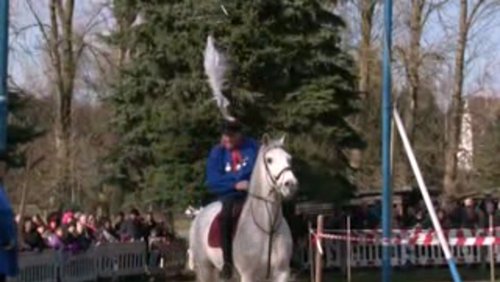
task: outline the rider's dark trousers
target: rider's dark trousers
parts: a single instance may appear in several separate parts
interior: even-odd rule
[[[245,197],[240,195],[236,195],[234,196],[227,196],[220,199],[222,203],[221,224],[221,236],[220,236],[224,262],[231,264],[233,263],[232,256],[232,230],[234,230],[233,210],[236,204],[240,203],[244,201]]]

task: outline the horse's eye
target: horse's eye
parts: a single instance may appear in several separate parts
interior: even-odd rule
[[[267,158],[266,161],[268,164],[272,164],[273,160],[272,158]]]

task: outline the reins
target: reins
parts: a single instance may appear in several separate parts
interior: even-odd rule
[[[273,238],[275,234],[281,225],[282,221],[279,217],[280,216],[279,209],[281,206],[282,200],[278,191],[278,187],[277,183],[283,174],[288,171],[291,171],[291,167],[288,166],[282,169],[275,178],[271,173],[269,167],[265,160],[265,156],[268,152],[275,148],[272,148],[263,153],[264,156],[263,161],[266,171],[266,179],[271,182],[271,189],[268,195],[275,194],[277,198],[277,200],[270,199],[267,197],[248,192],[248,195],[253,198],[264,202],[268,216],[270,221],[270,225],[268,230],[264,227],[260,225],[255,217],[254,210],[252,202],[250,204],[250,211],[253,220],[255,224],[263,233],[268,235],[269,238],[268,243],[268,249],[267,266],[266,279],[269,279],[271,274],[271,260],[272,252]],[[274,218],[271,218],[273,213],[272,209],[275,204],[277,210],[276,210]]]
[[[273,239],[276,232],[279,228],[281,224],[282,220],[278,220],[280,215],[279,211],[276,212],[274,218],[271,219],[272,211],[269,210],[269,206],[266,200],[266,210],[270,220],[270,225],[269,230],[259,224],[255,216],[252,203],[250,203],[250,206],[252,218],[255,224],[263,233],[268,235],[268,247],[267,264],[266,279],[269,279],[271,274],[271,261],[272,251]],[[280,200],[279,202],[272,202],[272,204],[280,204]]]

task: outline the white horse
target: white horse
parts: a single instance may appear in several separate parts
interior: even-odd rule
[[[233,242],[233,255],[234,265],[240,277],[242,282],[262,281],[269,278],[273,281],[280,282],[288,281],[289,275],[289,266],[292,255],[292,236],[288,225],[283,216],[281,204],[283,199],[291,197],[297,189],[297,181],[291,169],[291,157],[283,148],[284,139],[271,141],[265,136],[262,142],[251,178],[247,199],[243,207],[237,226]],[[209,229],[214,219],[221,210],[221,202],[215,202],[203,208],[191,225],[190,234],[189,265],[196,273],[198,281],[205,282],[218,281],[218,274],[223,265],[222,249],[210,247],[208,243]]]

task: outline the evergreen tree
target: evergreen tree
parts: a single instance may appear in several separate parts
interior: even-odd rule
[[[31,98],[17,90],[13,90],[8,92],[8,110],[7,141],[7,152],[6,156],[7,160],[7,164],[9,168],[22,168],[25,164],[25,158],[24,145],[32,141],[37,137],[43,134],[43,130],[38,126],[36,122],[28,112],[29,110],[28,105]]]
[[[498,168],[500,164],[500,155],[491,152],[498,152],[500,148],[500,143],[497,141],[500,140],[500,117],[496,117],[493,121],[483,123],[483,133],[477,133],[474,142],[474,158],[475,174],[471,182],[470,186],[480,191],[487,191],[493,189],[491,188],[497,189],[500,182],[500,172]]]
[[[115,170],[114,178],[122,187],[131,189],[136,197],[140,195],[143,203],[156,201],[182,205],[203,191],[205,161],[210,148],[219,140],[217,127],[221,117],[212,99],[203,70],[203,52],[207,36],[212,33],[231,60],[231,84],[227,92],[232,104],[232,113],[242,121],[251,135],[258,137],[264,132],[287,133],[291,150],[305,197],[326,200],[343,198],[353,190],[347,177],[348,169],[343,152],[347,147],[359,144],[359,138],[344,119],[356,111],[354,104],[357,98],[354,89],[355,79],[351,68],[354,64],[351,58],[339,48],[342,23],[339,17],[325,10],[319,1],[280,0],[266,1],[251,1],[237,0],[224,2],[223,9],[220,1],[159,0],[146,3],[130,1],[115,1],[115,7],[121,11],[128,10],[141,11],[145,21],[126,34],[116,34],[111,40],[121,47],[125,41],[130,51],[130,61],[122,67],[111,101],[115,111],[112,127],[120,136],[120,143],[111,157]]]

